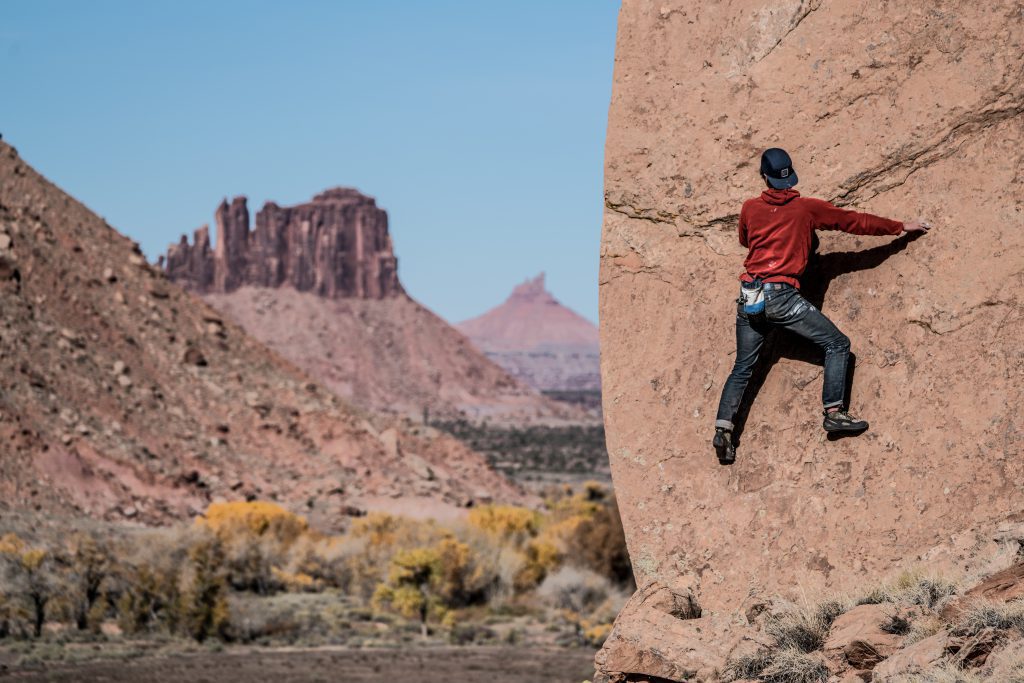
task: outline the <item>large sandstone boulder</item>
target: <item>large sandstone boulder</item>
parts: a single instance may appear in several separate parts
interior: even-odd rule
[[[965,530],[988,528],[1024,507],[1020,420],[1024,366],[1022,313],[1024,120],[1024,20],[1019,2],[848,2],[733,0],[718,3],[624,0],[621,10],[606,152],[606,206],[601,253],[600,304],[604,407],[611,465],[638,585],[689,583],[708,612],[733,610],[750,590],[768,594],[853,588],[917,563],[921,553]],[[802,193],[900,220],[927,216],[938,228],[918,241],[822,233],[817,275],[804,289],[851,338],[857,359],[852,406],[873,423],[861,437],[828,441],[820,426],[821,369],[816,351],[782,335],[768,352],[772,364],[748,411],[735,466],[720,467],[709,446],[719,394],[733,361],[736,283],[745,251],[736,240],[736,215],[743,200],[759,193],[758,156],[766,146],[786,147],[794,157]]]

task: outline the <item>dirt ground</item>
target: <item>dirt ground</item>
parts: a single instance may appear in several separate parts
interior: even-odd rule
[[[0,671],[0,680],[26,682],[179,683],[225,683],[239,681],[250,683],[324,683],[340,681],[347,683],[541,683],[579,683],[592,677],[594,651],[585,649],[530,649],[507,647],[447,647],[434,649],[376,650],[252,650],[244,652],[205,653],[179,655],[171,657],[145,657],[141,659],[67,664],[53,663],[37,669]]]

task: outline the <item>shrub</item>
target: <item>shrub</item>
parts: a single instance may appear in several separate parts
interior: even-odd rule
[[[449,633],[449,643],[456,645],[462,645],[486,643],[495,641],[497,638],[497,633],[492,629],[484,625],[469,623],[465,624],[455,623],[451,625]]]
[[[724,671],[724,677],[726,681],[733,681],[759,679],[762,673],[772,662],[772,652],[766,648],[759,648],[751,652],[743,654],[728,661]]]
[[[280,644],[295,644],[301,641],[314,644],[342,644],[348,641],[352,632],[352,619],[370,620],[372,616],[369,611],[349,610],[336,593],[315,593],[293,594],[283,593],[268,597],[257,597],[250,594],[234,594],[230,600],[230,637],[243,643]]]
[[[599,645],[610,631],[612,622],[628,597],[623,592],[612,585],[606,578],[588,570],[565,566],[547,577],[538,589],[538,595],[546,600],[547,604],[559,611],[562,617],[573,626],[577,642],[581,645]]]
[[[894,613],[887,616],[885,620],[878,626],[883,632],[895,635],[904,635],[910,632],[912,625],[911,621],[904,616],[898,613]]]
[[[374,605],[392,609],[409,618],[418,618],[426,634],[426,622],[431,616],[442,620],[449,610],[485,601],[489,590],[497,580],[496,576],[477,561],[468,544],[447,536],[431,546],[399,551],[392,559],[387,581],[379,585],[374,595]]]
[[[495,536],[505,542],[521,545],[528,538],[536,535],[540,525],[540,515],[535,511],[520,507],[496,505],[488,505],[471,509],[468,516],[468,522],[472,526]]]
[[[254,501],[218,503],[211,504],[203,516],[197,520],[197,525],[213,532],[222,544],[225,556],[228,581],[238,590],[251,590],[260,594],[267,594],[284,587],[275,574],[286,563],[290,548],[308,532],[308,525],[305,519],[273,503]]]
[[[916,619],[911,625],[904,638],[904,645],[910,645],[933,635],[937,633],[945,627],[944,622],[937,616],[933,615],[920,619]]]
[[[523,559],[513,580],[515,590],[521,592],[535,588],[546,578],[548,574],[558,566],[562,560],[563,554],[555,544],[549,541],[535,540],[527,544],[523,553]]]
[[[607,504],[603,504],[574,528],[566,539],[566,556],[572,558],[577,565],[590,569],[620,585],[633,588],[633,574],[616,499],[612,498]]]

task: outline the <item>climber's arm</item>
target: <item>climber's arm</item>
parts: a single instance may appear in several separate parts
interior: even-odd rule
[[[914,225],[914,231],[918,231],[926,224],[920,223],[905,224],[901,222],[870,214],[848,210],[837,207],[826,201],[812,198],[803,199],[809,209],[815,229],[830,230],[836,230],[859,235],[897,235],[904,231],[906,225]]]

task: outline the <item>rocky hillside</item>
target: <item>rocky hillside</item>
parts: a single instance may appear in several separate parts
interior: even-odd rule
[[[218,243],[211,250],[208,228],[197,229],[191,244],[186,237],[171,247],[162,263],[169,278],[198,293],[255,337],[311,374],[341,396],[370,411],[408,416],[520,422],[578,420],[582,411],[547,399],[488,360],[452,327],[408,296],[399,282],[385,212],[370,198],[353,189],[337,188],[318,194],[312,201],[289,208],[267,203],[255,216],[255,228],[251,231],[245,197],[222,203],[216,213]]]
[[[601,253],[600,304],[604,410],[612,473],[639,586],[656,582],[680,600],[698,602],[706,615],[691,625],[667,615],[668,624],[710,641],[722,633],[708,615],[735,614],[748,593],[789,596],[863,585],[915,566],[937,571],[957,565],[956,556],[925,556],[927,550],[973,529],[986,530],[1023,510],[1024,466],[1017,406],[1024,398],[1024,356],[1021,352],[1024,201],[1020,176],[1024,163],[1024,21],[1019,2],[828,3],[794,0],[773,5],[745,0],[699,6],[677,0],[655,3],[625,0],[620,17],[606,153],[606,206]],[[719,394],[733,362],[736,282],[745,252],[736,239],[736,217],[742,201],[759,193],[758,156],[768,146],[784,146],[793,156],[803,194],[904,221],[923,214],[939,227],[918,241],[822,233],[818,267],[804,288],[850,337],[857,359],[852,392],[853,409],[871,421],[871,430],[857,438],[826,440],[820,417],[821,366],[817,353],[783,334],[774,341],[745,419],[736,465],[722,468],[709,447]],[[681,681],[645,668],[672,638],[638,626],[665,613],[638,599],[622,615],[605,652],[604,676],[647,673]]]
[[[543,391],[596,391],[600,390],[598,330],[595,325],[562,304],[546,289],[544,273],[517,286],[505,302],[481,315],[458,324],[457,328],[491,359],[517,378]]]
[[[0,506],[159,523],[197,513],[214,499],[274,499],[308,515],[317,525],[336,526],[347,512],[403,504],[412,509],[440,509],[483,499],[517,499],[520,495],[477,456],[455,440],[435,432],[367,418],[339,401],[334,395],[147,264],[136,245],[38,174],[7,144],[0,144],[0,371],[4,377],[0,411]]]

